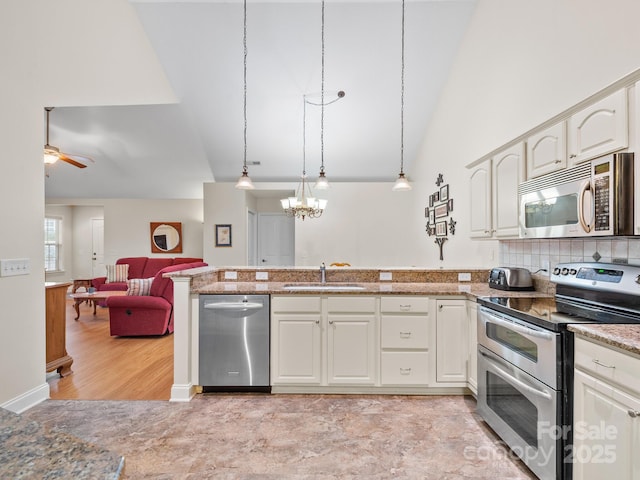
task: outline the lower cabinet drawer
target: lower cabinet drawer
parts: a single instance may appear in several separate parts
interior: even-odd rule
[[[426,385],[428,382],[428,354],[426,351],[422,352],[395,352],[382,352],[381,357],[381,385]]]

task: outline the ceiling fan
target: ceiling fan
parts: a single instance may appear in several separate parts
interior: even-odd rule
[[[75,159],[77,158],[85,161],[89,161],[94,162],[91,158],[83,156],[67,154],[61,151],[56,147],[49,144],[49,116],[54,107],[45,107],[46,115],[46,143],[44,147],[44,163],[48,165],[52,164],[60,160],[80,168],[87,168],[85,164]]]

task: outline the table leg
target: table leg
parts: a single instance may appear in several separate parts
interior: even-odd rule
[[[74,304],[74,308],[76,312],[76,316],[74,320],[78,320],[80,315],[79,312],[79,304],[84,300],[80,299],[75,299]]]
[[[92,301],[93,305],[93,314],[95,317],[96,313],[97,300],[93,299]]]

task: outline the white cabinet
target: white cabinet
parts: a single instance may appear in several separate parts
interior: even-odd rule
[[[376,346],[376,297],[359,296],[355,297],[336,296],[327,298],[327,384],[372,385],[377,382],[377,371],[376,358],[378,350]]]
[[[489,159],[475,167],[472,171],[470,177],[470,236],[473,238],[487,238],[492,236],[491,201],[491,161]]]
[[[376,297],[360,296],[343,296],[329,297],[293,295],[289,296],[271,296],[271,385],[373,385],[377,383],[377,328]]]
[[[495,155],[492,160],[492,173],[493,231],[494,237],[519,237],[519,218],[518,185],[525,180],[525,154],[524,143],[521,142]]]
[[[298,384],[321,385],[321,369],[322,353],[321,324],[322,318],[320,297],[306,296],[272,296],[271,303],[271,384]]]
[[[576,336],[575,349],[574,401],[574,435],[573,448],[574,478],[583,480],[610,479],[630,480],[640,478],[640,456],[636,455],[640,448],[640,380],[637,376],[640,366],[640,358],[631,356]]]
[[[565,168],[567,164],[566,131],[566,122],[563,121],[559,123],[547,128],[528,137],[527,141],[526,167],[527,179],[533,178]]]
[[[518,221],[518,185],[525,180],[525,151],[523,141],[496,154],[493,158],[478,165],[472,170],[470,177],[470,217],[471,221],[470,232],[472,238],[517,238],[519,234]]]
[[[429,318],[429,301],[428,297],[410,296],[382,296],[381,301],[381,385],[426,386],[430,381],[430,367],[429,334],[430,329]]]
[[[468,343],[467,383],[469,388],[474,395],[477,395],[477,352],[478,348],[477,343],[477,303],[473,300],[467,300],[467,321]]]
[[[468,348],[468,333],[466,305],[466,300],[448,299],[438,299],[436,303],[436,382],[441,383],[459,383],[466,387],[467,378]]]
[[[628,116],[627,89],[624,88],[592,104],[570,117],[568,123],[569,151],[569,166],[573,166],[581,162],[609,153],[626,148],[628,144]]]

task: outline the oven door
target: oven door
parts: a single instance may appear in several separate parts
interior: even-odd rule
[[[558,362],[562,360],[560,356],[560,333],[556,333],[483,306],[478,310],[478,344],[484,346],[516,366],[555,389],[558,389],[561,382],[559,375]]]
[[[480,345],[478,351],[478,391],[477,408],[478,412],[486,422],[524,463],[541,479],[557,479],[556,474],[561,472],[560,465],[562,454],[561,436],[558,431],[559,420],[558,405],[561,400],[560,393],[537,380]]]

